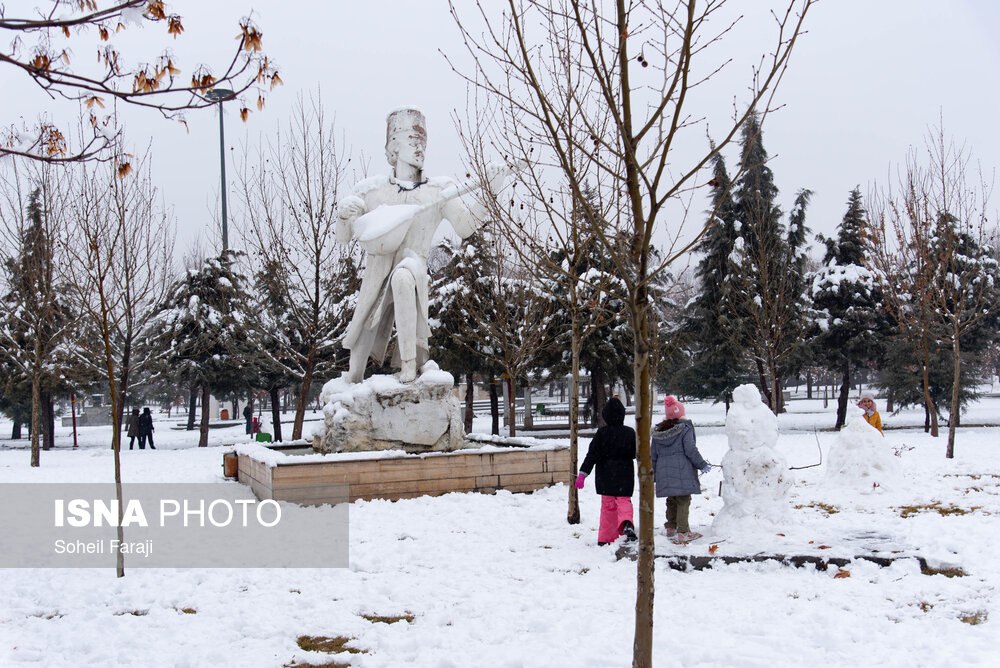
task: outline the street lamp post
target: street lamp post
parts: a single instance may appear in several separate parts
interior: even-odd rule
[[[221,166],[221,197],[222,251],[228,250],[227,200],[227,195],[224,140],[223,102],[234,97],[234,91],[227,89],[215,88],[204,95],[207,99],[218,103],[219,111],[220,162]]]

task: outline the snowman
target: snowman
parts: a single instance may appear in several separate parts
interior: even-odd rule
[[[829,453],[826,480],[830,483],[863,492],[877,491],[891,485],[897,474],[897,461],[892,455],[881,433],[864,419],[864,412],[858,408],[850,408],[847,424],[839,433]]]
[[[733,394],[734,402],[726,419],[726,432],[729,448],[721,463],[724,478],[722,495],[725,504],[712,524],[717,533],[730,535],[738,530],[758,528],[770,530],[789,521],[790,515],[786,498],[792,482],[785,459],[774,450],[778,435],[776,417],[762,401],[760,393],[754,385],[746,384],[736,388]]]

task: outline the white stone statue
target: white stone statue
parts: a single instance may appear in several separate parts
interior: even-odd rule
[[[345,245],[352,237],[358,240],[368,255],[355,313],[342,342],[343,347],[351,351],[349,369],[342,378],[350,383],[361,383],[369,357],[383,363],[395,326],[396,344],[393,362],[400,370],[399,381],[411,383],[428,358],[428,288],[427,257],[435,232],[443,220],[447,220],[464,240],[478,229],[481,217],[459,198],[472,187],[461,187],[452,179],[445,177],[426,179],[423,174],[426,133],[424,115],[417,109],[408,107],[394,110],[387,116],[386,156],[394,174],[366,179],[355,185],[353,194],[342,200],[338,206],[337,237]],[[506,175],[506,171],[494,169],[490,172],[490,184]]]

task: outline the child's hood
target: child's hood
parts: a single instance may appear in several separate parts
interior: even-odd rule
[[[668,447],[681,442],[678,437],[688,428],[693,428],[691,421],[687,419],[681,419],[673,426],[663,431],[654,431],[653,436],[654,440],[661,440],[666,441],[665,445]]]
[[[620,426],[624,424],[624,419],[627,411],[621,401],[613,396],[605,405],[602,411],[602,417],[607,424],[613,426]]]

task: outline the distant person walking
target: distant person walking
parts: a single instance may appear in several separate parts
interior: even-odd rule
[[[153,440],[153,433],[154,429],[153,425],[152,416],[149,407],[145,407],[142,413],[138,418],[138,426],[139,450],[145,449],[146,442],[148,442],[150,449],[156,449]]]
[[[636,434],[631,427],[624,426],[625,407],[616,396],[605,404],[602,415],[606,425],[598,429],[580,469],[575,485],[579,489],[583,488],[587,476],[596,466],[595,489],[602,498],[598,538],[598,545],[608,545],[624,534],[629,542],[637,539],[633,522],[633,508],[631,497],[634,491],[635,475],[633,462],[636,457]]]
[[[253,411],[251,406],[248,402],[243,411],[243,415],[246,423],[245,427],[247,436],[253,433],[252,417],[253,419]]]
[[[127,435],[129,438],[129,449],[132,450],[139,434],[139,423],[140,413],[138,408],[132,410],[126,421]]]
[[[874,394],[870,391],[865,391],[861,393],[861,398],[857,405],[864,411],[864,418],[869,425],[877,429],[879,433],[884,435],[881,418],[874,400]]]
[[[698,472],[704,474],[710,472],[710,466],[700,454],[696,446],[695,430],[692,421],[685,419],[685,406],[673,396],[668,396],[665,401],[665,420],[655,427],[651,442],[651,461],[654,473],[656,497],[667,497],[666,520],[666,534],[674,544],[685,544],[700,537],[701,533],[690,531],[689,514],[692,494],[699,494],[701,490]]]

